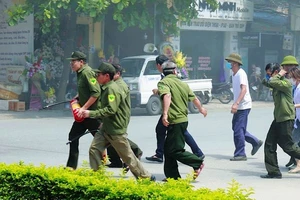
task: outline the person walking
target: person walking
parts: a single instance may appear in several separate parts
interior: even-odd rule
[[[162,64],[162,70],[165,77],[159,81],[158,86],[158,93],[163,101],[162,108],[163,113],[161,119],[164,126],[167,127],[167,135],[165,140],[164,149],[164,155],[165,159],[164,166],[164,172],[167,179],[172,178],[176,180],[181,178],[180,174],[178,170],[178,161],[191,167],[194,169],[194,173],[193,178],[196,179],[199,175],[204,166],[203,160],[194,154],[184,150],[185,143],[184,134],[187,129],[188,123],[188,117],[187,119],[188,111],[188,102],[192,101],[198,109],[201,114],[206,117],[207,113],[207,109],[203,108],[200,102],[190,88],[187,83],[182,82],[177,76],[176,64],[172,62],[168,61]]]
[[[76,51],[72,53],[71,57],[66,59],[70,60],[70,64],[72,71],[76,72],[77,78],[77,86],[78,94],[73,98],[77,98],[81,107],[76,115],[81,115],[83,110],[89,109],[90,110],[96,110],[98,106],[98,102],[100,94],[100,87],[95,78],[95,74],[90,66],[86,62],[86,55],[80,51]],[[81,122],[74,121],[71,129],[69,133],[69,141],[73,141],[70,144],[69,155],[68,160],[66,166],[72,169],[76,169],[78,164],[79,150],[79,138],[84,134],[86,130],[90,131],[93,136],[100,125],[100,121],[97,119],[86,118]]]
[[[294,128],[292,132],[292,138],[295,144],[296,145],[300,146],[300,83],[300,69],[296,67],[298,65],[294,65],[296,66],[291,69],[290,70],[289,75],[292,80],[292,82],[295,87],[293,94],[293,100],[295,108],[296,114],[294,125]],[[290,170],[289,173],[299,173],[300,171],[300,160],[291,157],[292,162],[295,163],[295,168]]]
[[[250,112],[252,106],[252,102],[251,97],[249,91],[249,85],[247,75],[245,71],[241,67],[243,64],[240,55],[235,53],[233,53],[224,59],[231,64],[231,69],[233,73],[232,78],[232,83],[234,98],[234,102],[231,108],[231,113],[233,114],[232,123],[232,129],[234,133],[234,139],[235,149],[233,158],[230,159],[230,161],[246,161],[247,157],[245,151],[245,141],[252,144],[252,148],[251,155],[255,155],[264,142],[258,139],[247,131],[248,116]]]
[[[85,118],[102,118],[102,125],[99,131],[95,135],[89,150],[90,167],[96,172],[102,164],[103,157],[101,155],[110,144],[115,149],[122,160],[128,165],[130,170],[136,178],[150,178],[150,180],[155,181],[155,176],[151,175],[142,165],[138,158],[134,154],[130,147],[127,137],[127,133],[126,133],[130,118],[131,107],[130,106],[130,92],[128,87],[123,91],[113,80],[116,70],[111,64],[103,62],[95,72],[96,74],[97,80],[101,86],[101,98],[100,96],[101,106],[96,110],[86,110],[82,112]]]
[[[162,120],[162,115],[161,115],[158,121],[155,129],[156,133],[157,144],[157,148],[155,152],[155,155],[148,157],[146,157],[146,160],[151,161],[162,163],[163,162],[164,148],[165,139],[166,137],[167,127],[163,125]],[[199,157],[203,160],[205,156],[202,151],[199,147],[194,139],[188,131],[186,130],[184,133],[185,142],[189,145],[193,153]],[[164,76],[163,72],[161,67],[163,63],[169,60],[165,55],[160,55],[156,57],[156,66],[158,70],[161,74],[161,78],[165,77]],[[153,93],[154,95],[158,95],[158,89],[153,89]]]
[[[298,63],[295,57],[290,55],[286,56],[285,56],[281,64],[283,68],[287,73],[285,76],[287,78],[291,81],[293,79],[289,76],[291,75],[290,70],[298,66]],[[292,168],[297,165],[295,158],[291,157],[290,158],[289,162],[284,166],[291,168]],[[296,89],[296,85],[294,84],[292,84],[292,92],[293,98]]]
[[[288,62],[285,58],[283,60],[287,62],[282,62],[282,70],[279,64],[273,64],[271,68],[272,76],[268,82],[265,78],[262,83],[262,84],[273,89],[274,111],[274,118],[268,131],[264,147],[264,154],[265,152],[264,160],[266,169],[268,173],[260,176],[261,178],[272,179],[280,179],[283,178],[278,165],[277,152],[277,144],[282,148],[284,152],[293,157],[300,160],[300,148],[296,145],[295,145],[291,135],[293,128],[295,117],[295,108],[293,103],[292,90],[292,85],[290,81],[285,77],[287,74],[287,65],[293,64],[292,62]],[[289,61],[296,60],[293,59]]]
[[[116,150],[110,145],[111,146],[107,147],[107,154],[110,162],[112,162],[107,166],[113,168],[118,168],[123,167],[125,170],[125,172],[128,172],[129,169],[127,165],[122,162]],[[112,65],[115,69],[116,70],[116,74],[114,76],[114,80],[122,91],[126,91],[128,90],[128,86],[124,81],[122,77],[122,73],[123,69],[119,64],[116,64],[112,63]],[[129,138],[128,141],[132,150],[137,158],[140,160],[142,156],[143,152],[142,151],[137,144],[132,141]]]

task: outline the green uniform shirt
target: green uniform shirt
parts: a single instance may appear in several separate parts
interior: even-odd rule
[[[180,80],[176,75],[172,74],[170,74],[163,78],[158,84],[158,88],[160,96],[163,98],[163,95],[167,94],[171,94],[171,102],[170,107],[168,113],[168,120],[171,124],[175,124],[179,123],[186,122],[188,121],[187,114],[188,116],[188,111],[187,107],[189,101],[193,101],[196,97],[195,95],[188,85]]]
[[[90,111],[90,118],[101,118],[103,123],[102,130],[108,134],[114,135],[117,134],[122,134],[126,133],[130,118],[130,105],[128,106],[126,102],[130,96],[128,86],[125,92],[113,81],[111,81],[101,87],[101,91],[102,90],[100,99],[101,103],[100,109],[94,111]]]
[[[277,74],[268,81],[264,79],[262,83],[266,86],[272,88],[273,90],[273,98],[275,107],[274,110],[274,117],[276,122],[281,122],[289,120],[294,120],[295,118],[295,111],[293,103],[292,90],[292,85],[289,80],[282,76],[278,74]]]
[[[86,64],[83,67],[77,71],[77,83],[79,100],[79,104],[82,106],[86,103],[91,96],[97,98],[99,98],[100,94],[100,87],[95,77],[95,73],[91,70],[93,69]],[[96,100],[89,108],[89,110],[96,110],[98,106],[98,100]]]
[[[124,99],[125,106],[126,108],[129,107],[129,117],[131,113],[130,109],[131,107],[130,94],[130,90],[128,86],[125,82],[120,76],[115,82],[119,87],[120,91],[121,89],[122,99]]]

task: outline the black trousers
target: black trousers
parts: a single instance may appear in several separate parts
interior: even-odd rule
[[[110,145],[107,149],[107,154],[110,161],[112,165],[122,167],[123,165],[122,161],[121,161],[119,156],[115,149]],[[138,146],[138,145],[129,139],[128,139],[130,146],[133,152],[138,159],[138,156],[142,154],[143,153],[141,149]]]
[[[76,169],[78,164],[79,150],[79,138],[84,134],[86,130],[89,130],[93,136],[94,136],[97,131],[100,124],[100,121],[96,119],[87,118],[82,122],[78,122],[74,121],[74,122],[71,129],[69,133],[69,138],[68,136],[69,141],[73,141],[70,144],[69,155],[66,167],[72,167],[70,168]]]
[[[163,158],[165,141],[167,130],[168,128],[163,125],[162,120],[162,115],[161,115],[158,122],[155,130],[156,130],[157,147],[155,156],[160,157],[158,158]],[[190,147],[193,153],[199,157],[203,156],[204,154],[197,144],[196,142],[190,133],[189,133],[187,129],[184,133],[184,137],[185,141]]]
[[[201,165],[203,161],[199,157],[194,154],[189,152],[184,149],[185,145],[185,143],[184,132],[187,130],[188,122],[184,122],[182,123],[169,125],[167,133],[167,135],[164,146],[164,155],[165,159],[164,166],[164,171],[166,178],[172,178],[176,179],[181,178],[180,174],[178,170],[178,165],[177,161],[178,161],[193,168],[194,170],[199,168]]]
[[[271,125],[269,129],[265,143],[264,149],[265,155],[265,166],[268,173],[268,174],[273,175],[280,175],[281,173],[278,165],[277,154],[277,144],[282,148],[284,152],[291,156],[295,158],[300,159],[300,147],[298,147],[298,145],[293,142],[291,135],[293,128],[294,120],[290,120],[282,122],[277,122],[274,120]]]

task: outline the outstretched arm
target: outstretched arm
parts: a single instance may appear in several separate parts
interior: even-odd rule
[[[207,110],[203,107],[202,106],[202,105],[199,99],[196,97],[193,101],[194,104],[198,109],[201,114],[203,114],[204,117],[208,116],[207,115]]]

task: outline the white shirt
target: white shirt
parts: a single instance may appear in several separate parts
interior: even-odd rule
[[[300,104],[300,84],[297,84],[299,85],[295,88],[293,100],[294,102],[294,104]],[[296,108],[296,120],[297,118],[300,122],[300,108]]]
[[[243,110],[248,109],[252,107],[252,100],[250,95],[249,88],[248,80],[246,72],[241,68],[240,68],[235,75],[232,76],[232,83],[234,98],[234,103],[237,100],[241,92],[241,85],[245,85],[246,87],[246,93],[243,99],[239,102],[238,109],[239,110]]]

